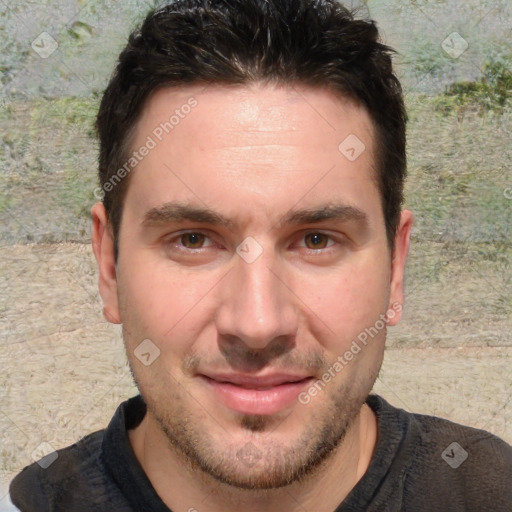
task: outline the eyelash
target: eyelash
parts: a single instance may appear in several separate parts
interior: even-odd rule
[[[341,245],[341,241],[328,234],[321,231],[310,231],[303,234],[301,238],[304,239],[306,236],[315,234],[327,237],[330,240],[334,242],[334,243],[324,248],[317,249],[303,248],[308,254],[326,254],[332,252],[335,248],[336,245]],[[212,240],[205,232],[192,230],[190,231],[185,231],[173,236],[172,238],[167,239],[166,243],[171,246],[175,240],[179,241],[183,236],[193,234],[204,235],[207,239]],[[180,245],[177,251],[185,252],[191,254],[195,254],[207,248],[202,247],[195,249],[189,249]]]

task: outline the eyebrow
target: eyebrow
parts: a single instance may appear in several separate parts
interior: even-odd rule
[[[232,231],[237,226],[235,221],[209,208],[194,206],[177,202],[169,202],[161,206],[149,209],[144,215],[142,224],[147,226],[186,221],[222,226]],[[359,208],[349,205],[328,203],[323,205],[297,210],[292,210],[287,213],[274,225],[272,229],[278,229],[288,225],[312,224],[328,220],[340,222],[356,221],[366,227],[369,222],[367,214]]]

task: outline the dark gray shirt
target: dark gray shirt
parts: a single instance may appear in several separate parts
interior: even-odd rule
[[[343,502],[332,512],[512,512],[512,447],[490,433],[453,423],[440,418],[410,413],[392,406],[379,396],[369,395],[367,402],[378,417],[378,441],[368,470]],[[133,453],[126,431],[139,425],[145,414],[146,407],[141,397],[136,396],[120,405],[107,429],[88,435],[73,445],[58,451],[58,458],[45,470],[37,462],[27,467],[15,477],[10,486],[11,500],[23,512],[80,512],[84,511],[107,512],[169,512],[169,508],[160,499]]]

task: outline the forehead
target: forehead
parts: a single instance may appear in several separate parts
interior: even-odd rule
[[[299,86],[276,86],[257,83],[244,86],[211,85],[180,88],[164,88],[156,91],[148,98],[135,128],[135,138],[139,141],[156,130],[156,136],[162,135],[169,143],[179,138],[179,134],[189,127],[202,137],[200,141],[227,145],[248,147],[259,143],[300,142],[306,136],[309,140],[308,147],[322,140],[324,144],[338,147],[339,139],[350,130],[357,132],[364,141],[367,149],[373,149],[373,124],[365,108],[345,96],[326,88],[314,88]],[[160,123],[164,125],[162,134],[158,128]]]
[[[356,103],[328,90],[255,84],[251,86],[235,87],[213,85],[160,89],[149,98],[137,123],[132,148],[136,150],[150,143],[151,148],[132,173],[128,194],[147,209],[172,200],[207,202],[216,206],[226,206],[226,196],[250,199],[255,207],[261,206],[267,212],[268,206],[284,197],[297,203],[305,193],[314,203],[316,195],[323,195],[322,200],[335,200],[336,191],[347,184],[363,196],[372,188],[373,200],[376,193],[373,124],[366,110]]]

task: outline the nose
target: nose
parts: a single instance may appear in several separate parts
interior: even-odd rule
[[[298,330],[297,298],[289,288],[284,273],[280,271],[272,251],[265,250],[255,261],[249,262],[237,255],[233,268],[223,280],[220,303],[217,311],[216,322],[219,335],[226,340],[245,344],[247,348],[253,350],[264,349],[274,341],[282,343],[292,343]]]

